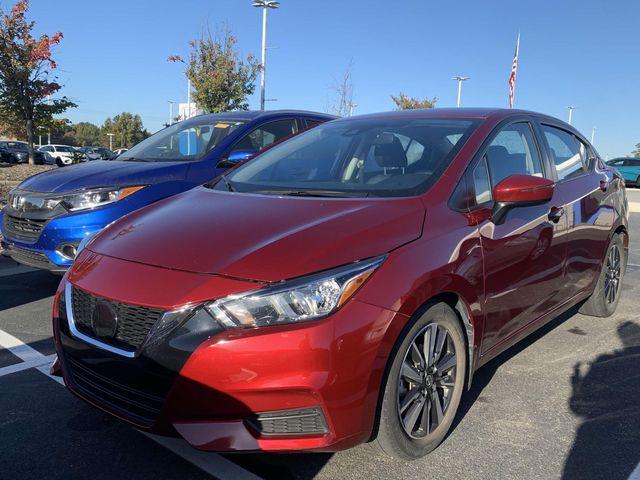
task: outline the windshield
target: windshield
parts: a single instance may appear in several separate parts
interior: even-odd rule
[[[75,149],[73,147],[65,146],[55,146],[55,150],[58,152],[66,152],[71,153],[75,152]]]
[[[121,161],[188,161],[199,160],[209,151],[219,145],[221,141],[231,133],[245,123],[241,121],[229,120],[208,117],[199,122],[195,121],[181,122],[160,131],[128,150],[116,160]]]
[[[27,143],[19,142],[6,142],[6,147],[10,149],[18,150],[23,151],[27,151],[28,149],[28,145]]]
[[[423,192],[438,178],[478,124],[478,119],[467,119],[388,117],[341,120],[319,126],[267,151],[229,174],[215,184],[214,188],[257,193],[280,195],[342,196],[411,196]]]

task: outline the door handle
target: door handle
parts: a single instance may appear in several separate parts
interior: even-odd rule
[[[548,215],[548,219],[556,224],[564,214],[564,208],[562,207],[552,207]]]

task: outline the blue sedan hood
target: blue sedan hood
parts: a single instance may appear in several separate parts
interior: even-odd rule
[[[146,162],[124,161],[107,161],[97,160],[90,162],[49,170],[28,178],[19,185],[19,189],[41,192],[66,192],[80,189],[96,187],[141,184],[152,184],[174,180],[185,180],[191,162]]]

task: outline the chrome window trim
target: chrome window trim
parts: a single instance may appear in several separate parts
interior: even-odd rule
[[[91,345],[121,356],[128,358],[135,358],[137,352],[132,352],[117,348],[97,340],[79,331],[76,326],[73,315],[72,298],[72,285],[68,281],[65,286],[65,303],[68,323],[72,336],[82,341]]]

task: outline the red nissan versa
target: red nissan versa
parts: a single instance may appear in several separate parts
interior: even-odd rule
[[[76,396],[144,430],[182,437],[199,450],[334,451],[372,440],[386,453],[408,459],[424,456],[442,441],[477,368],[571,306],[579,304],[581,313],[603,317],[612,315],[618,303],[627,256],[627,203],[622,177],[604,164],[592,146],[569,124],[532,112],[479,109],[435,109],[369,115],[331,121],[280,144],[211,183],[145,207],[113,223],[86,243],[59,287],[53,310],[58,359],[53,368]]]

